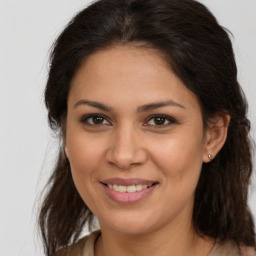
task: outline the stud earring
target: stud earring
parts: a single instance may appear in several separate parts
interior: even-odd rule
[[[212,160],[212,156],[213,155],[209,154],[208,155],[209,160]]]

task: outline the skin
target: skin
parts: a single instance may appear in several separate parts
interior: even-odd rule
[[[226,140],[228,117],[222,116],[216,116],[211,125],[204,132],[201,109],[197,98],[167,66],[161,57],[154,50],[123,46],[117,46],[106,50],[99,51],[88,58],[81,66],[73,78],[68,99],[68,110],[65,131],[65,150],[70,163],[73,179],[79,193],[86,204],[97,217],[100,224],[102,233],[95,246],[95,255],[198,255],[207,256],[215,242],[210,239],[198,236],[194,231],[192,224],[192,214],[194,199],[194,193],[197,185],[203,162],[209,162],[208,154],[216,155]],[[150,195],[136,203],[125,205],[119,204],[108,197],[100,181],[112,177],[148,179],[159,182]],[[138,111],[138,108],[146,104],[171,101],[176,103],[144,111]],[[102,110],[95,106],[89,105],[83,101],[94,101],[108,106],[111,110]],[[93,118],[85,118],[89,114],[98,114],[104,117],[99,119],[101,123],[95,123]],[[163,118],[160,123],[151,116],[157,114],[166,115],[172,119]]]

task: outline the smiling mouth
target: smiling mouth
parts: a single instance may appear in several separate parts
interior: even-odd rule
[[[126,193],[133,193],[147,189],[158,184],[159,183],[154,183],[149,185],[145,185],[139,184],[126,186],[114,184],[108,184],[102,183],[103,185],[108,187],[110,189],[117,192]]]

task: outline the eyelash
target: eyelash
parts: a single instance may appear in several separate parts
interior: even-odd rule
[[[149,123],[149,121],[154,119],[155,118],[160,118],[164,119],[164,124],[156,125],[152,125],[144,124],[144,126],[150,126],[154,128],[164,128],[172,124],[176,124],[177,122],[175,119],[169,116],[161,114],[156,114],[154,115],[150,115],[152,116],[148,117],[146,123]],[[87,121],[90,120],[92,118],[96,118],[98,117],[103,119],[103,123],[105,119],[108,123],[109,123],[110,123],[106,117],[104,115],[100,114],[88,114],[90,115],[83,116],[80,121],[82,123],[88,126],[101,127],[99,126],[106,125],[106,124],[91,124]],[[168,122],[166,125],[165,122],[168,121]]]
[[[92,118],[96,118],[99,117],[103,119],[108,121],[110,123],[104,115],[100,114],[88,114],[90,115],[86,115],[82,117],[80,121],[82,122],[80,123],[82,123],[89,126],[100,126],[103,124],[92,124],[88,123],[88,120]]]
[[[152,115],[149,117],[148,118],[146,123],[150,122],[149,121],[154,119],[155,118],[161,118],[165,120],[164,123],[167,121],[169,122],[167,124],[155,125],[144,125],[147,126],[156,126],[153,128],[164,128],[172,124],[176,124],[178,122],[175,119],[169,116],[161,114],[154,114],[156,115]]]

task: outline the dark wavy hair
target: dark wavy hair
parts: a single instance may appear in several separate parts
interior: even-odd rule
[[[115,45],[131,45],[137,47],[146,47],[158,50],[170,67],[189,89],[197,95],[202,110],[204,125],[215,113],[224,113],[230,115],[231,119],[229,126],[227,139],[223,147],[214,160],[207,164],[203,164],[199,181],[195,193],[193,216],[194,227],[198,234],[210,236],[221,241],[231,240],[239,245],[255,246],[255,236],[253,220],[247,204],[247,198],[248,188],[252,171],[252,161],[250,141],[248,137],[251,124],[247,118],[247,104],[242,90],[237,80],[237,69],[231,42],[227,30],[220,26],[209,10],[202,4],[192,0],[100,0],[93,3],[74,17],[56,40],[51,53],[49,75],[45,91],[45,101],[48,112],[49,124],[62,140],[62,131],[67,111],[67,98],[71,80],[83,61],[89,56],[100,50],[109,48]],[[46,255],[51,256],[59,249],[77,241],[86,223],[92,223],[93,214],[81,198],[76,189],[72,179],[69,163],[61,146],[59,152],[58,159],[52,175],[46,187],[47,191],[40,210],[39,223],[45,249]]]

